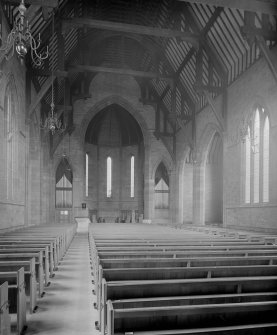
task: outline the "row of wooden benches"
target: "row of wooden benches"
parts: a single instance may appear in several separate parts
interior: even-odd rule
[[[192,232],[174,233],[168,228],[163,228],[165,233],[161,233],[161,228],[149,228],[133,226],[114,227],[95,225],[89,228],[91,257],[99,315],[98,325],[103,335],[106,330],[108,335],[127,332],[159,334],[272,334],[276,332],[277,326],[275,319],[277,307],[277,245],[265,245],[263,239],[248,240],[245,236],[228,238]]]
[[[189,230],[195,232],[199,232],[214,235],[218,235],[224,237],[235,237],[246,238],[250,240],[257,240],[263,241],[266,243],[272,243],[276,244],[277,242],[277,237],[276,233],[269,233],[263,232],[265,233],[243,230],[236,230],[231,228],[219,226],[199,225],[199,226],[191,224],[186,224],[178,223],[180,224],[175,223],[174,225],[169,225],[177,229],[182,229]],[[160,224],[163,225],[165,224]]]
[[[29,304],[29,313],[36,311],[38,299],[44,296],[44,288],[50,284],[50,278],[54,276],[55,269],[57,270],[59,262],[65,253],[76,231],[76,226],[50,226],[34,226],[16,230],[5,234],[0,235],[0,299],[1,303],[0,308],[0,334],[10,334],[11,325],[10,322],[10,314],[16,314],[17,323],[16,321],[17,334],[21,334],[27,326],[26,322],[27,306]]]

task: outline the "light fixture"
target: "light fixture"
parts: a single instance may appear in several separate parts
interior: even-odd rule
[[[236,128],[236,132],[232,135],[234,136],[230,136],[231,143],[234,145],[238,145],[240,143],[245,144],[247,140],[250,144],[250,146],[251,150],[254,154],[259,152],[259,148],[258,137],[254,135],[253,125],[253,121],[249,115],[248,116],[244,116],[240,121],[239,125]]]
[[[57,132],[61,133],[66,129],[64,128],[62,123],[61,120],[58,119],[57,115],[54,111],[55,106],[53,100],[53,92],[52,95],[52,101],[50,107],[50,111],[47,117],[41,125],[41,128],[46,131],[50,131],[52,134],[53,135]],[[53,81],[52,83],[52,89],[53,87]]]
[[[37,53],[41,43],[40,33],[38,36],[38,40],[36,41],[31,32],[29,24],[25,17],[27,9],[25,5],[24,0],[21,0],[19,7],[18,5],[19,16],[14,25],[10,33],[8,34],[6,42],[2,48],[0,48],[0,51],[4,51],[6,59],[10,59],[14,54],[15,50],[22,62],[30,47],[31,51],[31,57],[33,61],[36,66],[40,66],[43,60],[47,58],[49,54],[48,49],[48,45],[46,51],[42,53]]]
[[[50,111],[46,119],[41,124],[41,128],[46,131],[50,131],[53,136],[56,132],[58,133],[62,133],[67,128],[63,126],[62,122],[58,117],[54,110],[55,110],[54,95],[54,73],[53,54],[54,54],[52,51],[51,64],[51,76],[52,80],[51,93],[51,98]],[[54,35],[54,14],[52,14],[52,38]]]

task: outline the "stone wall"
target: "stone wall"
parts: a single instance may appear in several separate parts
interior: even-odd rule
[[[110,204],[114,209],[134,209],[138,208],[143,210],[145,219],[154,219],[154,182],[155,170],[161,161],[165,163],[171,172],[175,169],[171,157],[162,141],[156,139],[153,133],[155,126],[155,112],[152,106],[142,104],[140,100],[141,96],[140,88],[135,79],[129,76],[99,73],[95,76],[90,85],[91,98],[78,100],[74,104],[74,123],[75,129],[70,138],[70,151],[68,155],[73,171],[73,212],[80,208],[82,203],[88,203],[93,210],[94,204],[98,202],[98,206],[105,208],[109,207],[108,201],[104,195],[105,191],[105,177],[99,177],[97,170],[95,166],[91,167],[90,180],[89,184],[94,185],[98,182],[98,194],[96,198],[92,185],[89,191],[89,197],[85,197],[85,156],[87,148],[85,144],[85,135],[87,127],[92,118],[105,107],[114,103],[119,105],[129,112],[137,121],[142,131],[145,151],[144,156],[143,177],[141,174],[140,178],[144,177],[144,185],[138,186],[141,182],[139,178],[137,180],[137,189],[143,188],[143,195],[138,194],[138,199],[127,201],[128,187],[123,186],[121,197],[126,198],[120,204],[115,202]],[[66,147],[67,137],[65,137],[55,152],[54,157],[54,166],[58,165],[64,147]],[[116,172],[118,182],[129,185],[128,175],[121,170]],[[125,154],[128,155],[129,149],[125,148]],[[109,153],[102,151],[103,156]],[[102,171],[105,167],[98,166]],[[145,199],[143,204],[140,198]],[[170,191],[174,194],[174,188]],[[119,199],[118,193],[115,197]],[[170,206],[175,206],[172,202]]]
[[[28,151],[28,135],[25,123],[25,67],[20,64],[16,56],[14,56],[9,61],[3,60],[1,64],[0,70],[0,190],[0,229],[25,225],[25,213],[26,173],[26,155]],[[5,96],[8,83],[12,83],[12,93],[14,97],[15,106],[14,111],[13,131],[6,136],[7,132],[6,126],[7,122],[5,115]],[[7,160],[7,147],[11,142],[13,155],[11,159]],[[3,37],[5,38],[8,32],[7,27],[7,23],[3,19]],[[8,173],[13,176],[9,180],[11,181],[8,186]],[[2,10],[0,5],[0,11]]]
[[[276,173],[277,153],[275,149],[275,145],[277,138],[277,114],[276,110],[277,102],[277,85],[266,61],[262,58],[257,62],[228,88],[227,111],[227,129],[222,131],[209,105],[198,113],[196,119],[196,137],[197,147],[196,160],[193,165],[193,190],[188,197],[185,191],[191,180],[191,170],[183,168],[185,159],[189,144],[189,136],[191,129],[189,125],[179,132],[177,140],[177,153],[179,189],[176,195],[176,200],[179,204],[178,222],[187,222],[186,213],[189,213],[191,195],[193,200],[193,217],[191,221],[196,224],[204,224],[206,220],[205,215],[205,206],[214,202],[215,193],[211,192],[214,182],[209,182],[209,193],[205,188],[207,173],[212,173],[205,168],[209,142],[217,131],[223,139],[223,224],[227,226],[270,231],[277,230],[276,216],[277,204],[277,177]],[[254,107],[257,103],[266,109],[270,117],[270,150],[269,203],[264,203],[245,205],[243,199],[243,186],[242,142],[234,140],[238,128],[243,119],[252,112]],[[218,112],[222,112],[222,100],[220,95],[213,103]]]

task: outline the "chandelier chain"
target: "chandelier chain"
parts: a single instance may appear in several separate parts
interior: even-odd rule
[[[55,109],[54,94],[54,35],[55,31],[54,26],[55,28],[54,19],[54,10],[52,13],[52,51],[50,60],[51,74],[51,83],[52,81],[51,88],[51,98],[50,111],[47,118],[45,120],[43,124],[41,124],[41,128],[45,130],[46,131],[50,131],[53,136],[56,132],[61,133],[65,132],[65,128],[62,123],[62,122],[58,117],[54,110]]]

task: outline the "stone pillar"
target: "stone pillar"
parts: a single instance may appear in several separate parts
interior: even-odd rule
[[[193,224],[198,225],[204,225],[205,223],[205,166],[202,164],[197,164],[197,162],[194,166],[193,181]]]
[[[179,223],[192,223],[193,219],[193,193],[194,195],[193,188],[193,172],[194,166],[191,164],[185,163],[179,173],[179,179],[175,181],[177,182],[176,188],[176,192],[178,192],[179,197],[178,201],[179,205],[179,210],[177,214]]]
[[[73,171],[73,223],[74,221],[74,217],[78,215],[78,214],[82,209],[82,202],[86,202],[85,191],[85,151],[82,143],[77,134],[73,134],[71,142],[70,157],[70,161],[71,167]]]
[[[149,179],[145,179],[144,186],[144,219],[147,220],[151,220],[153,219],[154,203],[154,179],[148,178]]]
[[[175,169],[170,171],[169,178],[170,195],[169,208],[170,212],[169,215],[169,219],[173,222],[177,222],[178,218],[178,213],[179,191],[177,187],[178,183],[176,179],[177,177],[176,171]]]
[[[226,175],[228,170],[227,165],[227,158],[226,160],[228,153],[228,141],[227,134],[225,133],[223,133],[223,145],[222,160],[223,158],[222,167],[222,179],[223,177],[222,183],[223,181],[222,190],[222,194],[223,198],[222,205],[222,222],[224,227],[228,226],[227,225],[226,214],[226,195],[228,191],[227,178],[227,176]]]

